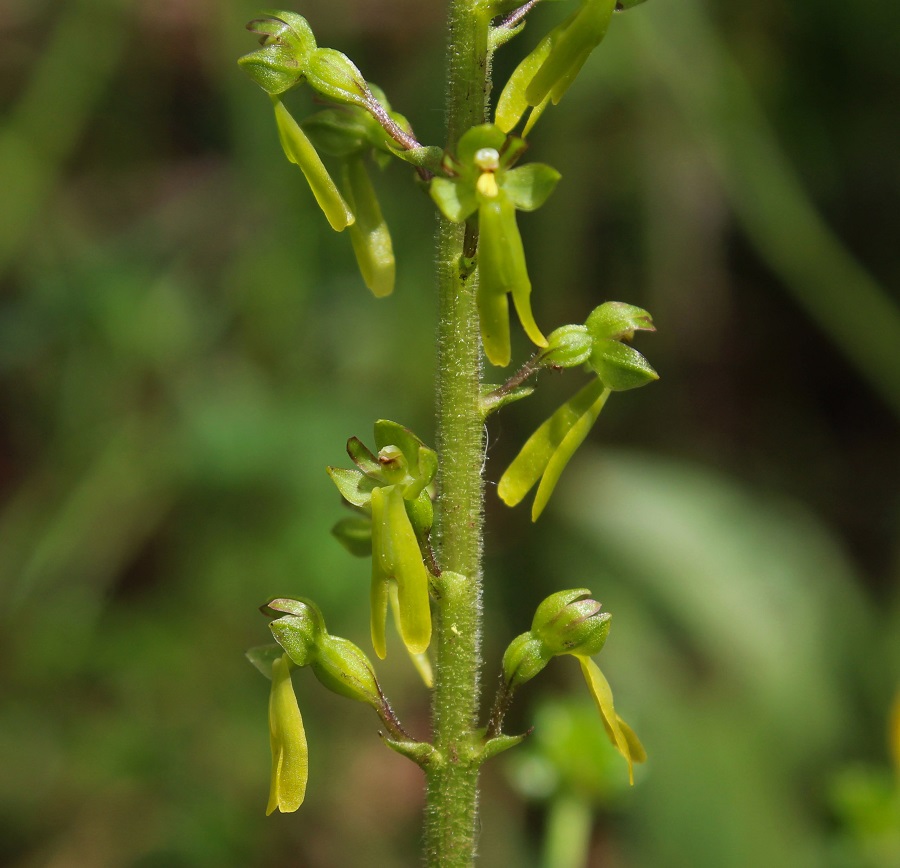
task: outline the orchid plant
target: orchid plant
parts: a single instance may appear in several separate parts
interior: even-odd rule
[[[590,379],[537,429],[499,479],[498,496],[515,507],[537,485],[531,519],[540,517],[570,459],[590,432],[612,393],[634,389],[658,379],[655,370],[631,344],[635,333],[655,330],[648,312],[616,300],[601,303],[580,323],[563,325],[544,335],[531,308],[532,285],[515,213],[541,208],[561,178],[559,171],[543,163],[519,162],[528,148],[527,136],[550,103],[557,104],[609,29],[614,13],[638,5],[642,0],[583,0],[523,58],[501,92],[492,116],[488,100],[492,54],[520,33],[537,0],[520,5],[504,0],[449,0],[449,71],[444,147],[420,144],[410,123],[341,51],[320,47],[306,18],[293,11],[269,12],[248,24],[261,46],[238,61],[272,101],[278,135],[286,158],[298,166],[328,223],[338,232],[347,229],[363,281],[377,299],[392,294],[395,282],[395,250],[368,172],[400,162],[410,166],[438,212],[437,287],[439,301],[436,450],[396,421],[376,420],[373,451],[354,435],[346,445],[353,468],[327,470],[353,514],[338,521],[333,533],[352,555],[370,560],[371,645],[378,659],[388,653],[387,624],[390,619],[432,699],[434,725],[431,739],[413,739],[398,720],[364,651],[347,639],[329,634],[317,605],[304,597],[271,599],[263,606],[275,643],[249,650],[249,659],[271,682],[269,710],[272,769],[268,811],[295,812],[305,799],[308,771],[306,736],[290,678],[294,670],[307,667],[331,692],[370,705],[382,720],[386,744],[422,767],[426,779],[425,856],[429,866],[467,866],[474,862],[479,769],[486,760],[520,743],[525,736],[504,732],[504,719],[517,691],[559,656],[575,656],[599,712],[599,725],[625,760],[629,781],[646,755],[639,739],[615,709],[611,688],[595,660],[607,641],[612,618],[584,587],[560,591],[538,604],[530,630],[513,639],[502,658],[498,688],[487,721],[478,722],[483,529],[483,433],[486,417],[535,392],[530,382],[542,370],[584,369]],[[502,385],[484,384],[482,352],[490,365],[503,369],[512,361],[509,297],[522,328],[537,350]],[[298,123],[283,102],[284,93],[308,85],[326,106]]]

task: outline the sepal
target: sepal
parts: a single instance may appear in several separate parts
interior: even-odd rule
[[[564,368],[570,368],[582,365],[590,358],[593,347],[593,340],[585,325],[570,324],[557,328],[547,337],[547,347],[540,352],[539,360],[542,366]]]
[[[496,394],[499,386],[492,384],[485,384],[482,388],[482,396],[480,401],[481,413],[485,417],[507,405],[532,395],[535,390],[533,386],[524,386],[516,388],[509,392]]]
[[[544,643],[530,631],[516,637],[507,648],[503,656],[502,667],[504,683],[508,690],[512,691],[533,678],[542,671],[554,656]]]
[[[304,604],[302,614],[285,615],[272,621],[269,626],[275,639],[295,666],[302,667],[312,664],[317,655],[319,645],[325,635],[324,624],[320,612],[311,604]]]
[[[305,19],[295,13],[282,11],[263,18],[253,20],[246,25],[246,29],[258,35],[262,48],[241,57],[238,61],[239,66],[264,90],[271,95],[283,93],[303,80],[308,57],[316,48],[315,38]]]
[[[613,391],[624,391],[640,387],[659,379],[659,376],[643,355],[632,347],[617,341],[611,340],[596,342],[588,363],[590,367],[607,388]]]
[[[348,57],[339,51],[328,48],[318,48],[309,55],[306,71],[306,77],[309,84],[322,95],[335,102],[352,105],[371,111],[374,101],[374,97],[361,73]]]
[[[596,655],[604,646],[610,630],[611,613],[603,612],[601,603],[589,598],[591,591],[583,588],[558,592],[548,597],[538,606],[533,621],[531,631],[553,655],[565,654]]]
[[[244,653],[250,663],[263,675],[270,680],[272,679],[272,668],[275,660],[279,659],[284,653],[280,646],[273,643],[265,645],[252,647]]]
[[[604,340],[631,341],[635,331],[656,332],[651,315],[645,310],[627,303],[610,301],[602,304],[595,308],[587,318],[585,326],[594,341]]]
[[[331,533],[351,555],[358,557],[370,557],[372,552],[372,525],[370,517],[363,515],[345,517],[338,521],[332,529]]]
[[[346,449],[349,456],[355,465],[365,474],[375,480],[380,479],[381,468],[378,459],[375,454],[368,449],[359,438],[354,436],[347,441]]]
[[[357,507],[364,507],[369,505],[372,490],[376,484],[373,479],[359,471],[329,466],[326,471],[338,489],[342,497],[349,503]]]
[[[429,194],[443,215],[449,220],[454,223],[462,222],[474,213],[478,207],[478,201],[473,187],[460,184],[449,178],[434,177],[431,182],[429,188]]]

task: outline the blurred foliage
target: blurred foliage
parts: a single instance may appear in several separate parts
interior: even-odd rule
[[[379,743],[374,716],[296,678],[310,746],[310,792],[298,816],[264,818],[268,771],[266,685],[242,654],[268,637],[255,608],[271,595],[314,595],[336,634],[365,637],[367,574],[327,533],[342,511],[323,467],[343,461],[343,443],[381,417],[397,418],[430,439],[432,205],[396,168],[376,179],[398,251],[397,291],[375,302],[359,280],[347,238],[330,233],[295,170],[282,159],[268,107],[234,65],[253,46],[242,25],[259,11],[250,1],[9,0],[0,13],[0,282],[0,485],[0,862],[14,866],[414,865],[421,803],[419,771]],[[575,711],[562,699],[578,676],[555,665],[516,709],[521,727],[539,726],[530,745],[489,766],[484,787],[483,864],[537,865],[542,842],[581,835],[592,866],[896,866],[898,769],[891,768],[885,735],[891,699],[900,684],[897,411],[900,407],[896,226],[900,189],[895,2],[654,0],[622,17],[551,118],[534,131],[531,156],[558,165],[564,177],[547,209],[522,221],[541,325],[579,322],[601,300],[617,297],[653,310],[659,387],[612,401],[536,532],[488,492],[487,681],[509,639],[526,628],[537,600],[560,587],[589,586],[615,617],[603,667],[652,757],[630,792],[589,735],[547,741]],[[441,141],[441,4],[344,0],[301,10],[411,118],[422,141]],[[535,397],[491,420],[489,480],[572,385],[545,374]],[[427,700],[400,654],[379,669],[411,729],[427,727]],[[562,13],[549,3],[496,59],[497,83]],[[407,353],[398,370],[392,348],[401,336]]]

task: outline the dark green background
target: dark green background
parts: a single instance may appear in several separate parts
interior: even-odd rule
[[[421,775],[379,743],[374,715],[322,691],[306,671],[294,677],[312,751],[308,801],[297,815],[263,817],[268,785],[267,686],[241,655],[268,637],[258,606],[273,594],[315,597],[333,631],[367,645],[367,569],[328,536],[343,511],[323,466],[344,463],[343,441],[386,416],[434,439],[430,391],[434,355],[433,208],[400,164],[376,179],[399,259],[396,294],[376,303],[358,278],[347,237],[331,233],[297,170],[282,158],[267,100],[233,62],[255,44],[242,25],[260,10],[250,0],[7,0],[0,12],[0,703],[0,864],[33,868],[417,865]],[[564,179],[541,212],[522,217],[538,322],[547,331],[612,298],[649,308],[659,329],[638,343],[662,376],[658,385],[613,397],[538,526],[500,505],[491,488],[527,433],[581,384],[581,374],[544,375],[538,395],[490,421],[487,466],[486,682],[493,683],[504,644],[527,627],[536,602],[557,588],[588,586],[615,616],[610,642],[600,657],[623,715],[642,736],[652,757],[629,792],[623,766],[589,735],[567,735],[567,697],[587,701],[574,661],[558,660],[523,696],[512,723],[540,726],[529,747],[493,763],[484,777],[482,865],[537,866],[545,814],[567,790],[597,807],[589,864],[627,868],[886,867],[900,864],[900,799],[886,739],[889,704],[900,686],[897,417],[900,413],[898,13],[896,2],[653,0],[614,20],[607,39],[563,101],[537,124],[529,158],[554,164]],[[429,143],[442,143],[443,4],[395,0],[311,0],[302,8],[322,44],[346,51]],[[410,729],[427,732],[427,699],[395,643],[380,673]],[[550,2],[496,59],[497,81],[568,9]],[[315,109],[307,91],[287,100],[299,118]]]

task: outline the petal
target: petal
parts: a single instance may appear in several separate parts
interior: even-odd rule
[[[610,394],[609,389],[603,388],[595,399],[573,423],[548,462],[540,482],[532,508],[532,520],[536,521],[544,509],[552,494],[564,469],[595,423]],[[596,394],[599,386],[595,386],[587,395]]]
[[[428,575],[417,540],[407,513],[405,503],[398,487],[392,486],[385,490],[387,523],[389,527],[390,553],[393,563],[392,575],[396,579],[399,608],[399,630],[404,643],[411,654],[420,654],[426,651],[430,643],[432,631]]]
[[[551,39],[547,35],[531,53],[523,59],[511,76],[500,95],[495,112],[496,125],[507,133],[515,127],[529,106],[525,93],[527,88],[537,71],[543,65],[551,49]]]
[[[559,100],[593,49],[601,42],[607,31],[615,6],[615,0],[584,0],[581,7],[551,33],[552,47],[545,61],[534,75],[526,90],[526,98],[531,105],[539,105],[553,92],[554,102]]]
[[[434,684],[433,671],[431,661],[427,653],[412,653],[407,650],[409,657],[413,665],[426,687],[431,689]],[[390,590],[390,602],[395,624],[399,625],[401,619],[398,595],[396,585],[393,585]]]
[[[599,380],[593,380],[561,407],[532,434],[500,479],[498,487],[498,495],[509,506],[516,506],[544,474],[554,454],[573,426],[594,404],[605,390]]]
[[[396,266],[390,233],[381,211],[376,195],[361,157],[351,157],[345,161],[343,171],[344,190],[356,219],[349,229],[352,246],[365,284],[376,297],[390,296],[394,288]]]
[[[608,682],[599,668],[590,657],[576,655],[579,662],[588,687],[600,712],[609,739],[626,760],[628,767],[630,785],[634,783],[633,770],[633,763],[643,761],[646,757],[642,746],[630,728],[625,725],[631,737],[626,736],[621,720],[615,712],[612,692]]]
[[[370,592],[370,627],[373,647],[378,657],[384,659],[386,655],[385,625],[387,616],[388,598],[388,587],[390,575],[390,561],[389,552],[385,551],[389,532],[387,525],[385,487],[375,487],[372,492],[371,502],[372,514],[372,572]]]
[[[484,352],[490,362],[495,366],[505,367],[511,361],[511,351],[509,321],[509,307],[506,293],[493,291],[489,284],[479,279],[476,299],[479,315],[480,329]]]
[[[309,184],[315,198],[330,224],[335,231],[341,231],[354,222],[354,216],[306,135],[278,98],[272,98],[280,140],[287,159],[299,166]]]
[[[479,291],[489,297],[506,293],[511,293],[522,326],[529,338],[539,346],[546,346],[546,340],[534,321],[530,304],[531,283],[528,276],[523,245],[517,226],[514,205],[503,192],[497,198],[481,202],[479,209],[479,245],[478,249]]]
[[[290,670],[287,655],[272,663],[272,684],[269,702],[269,721],[272,758],[272,773],[269,798],[266,814],[270,816],[276,809],[285,813],[296,811],[303,802],[308,778],[308,750],[304,727],[291,682]]]

